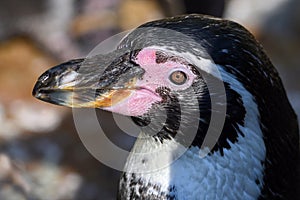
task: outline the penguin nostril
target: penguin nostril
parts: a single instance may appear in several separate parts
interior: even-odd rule
[[[45,83],[49,82],[50,76],[49,72],[46,72],[46,73],[42,75],[39,79],[39,83],[40,82],[43,84],[47,84]]]

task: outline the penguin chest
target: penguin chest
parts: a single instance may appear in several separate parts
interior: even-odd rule
[[[202,158],[201,150],[197,147],[192,147],[182,153],[182,150],[176,151],[163,152],[163,148],[158,150],[156,147],[157,155],[153,154],[145,154],[140,157],[133,154],[129,157],[125,168],[125,172],[122,177],[120,183],[120,194],[121,199],[180,199],[178,200],[192,199],[257,199],[261,193],[263,178],[263,169],[259,157],[255,158],[248,158],[249,151],[242,146],[247,144],[242,139],[232,148],[224,151],[224,156],[217,152],[211,155],[208,155]],[[145,148],[149,150],[143,152],[149,152],[150,148]],[[177,150],[181,148],[177,146]]]

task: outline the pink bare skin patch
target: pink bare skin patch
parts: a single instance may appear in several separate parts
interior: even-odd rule
[[[140,65],[145,71],[142,79],[137,81],[136,85],[140,87],[147,88],[153,91],[160,87],[166,87],[172,90],[176,91],[180,90],[184,90],[191,86],[196,76],[196,75],[192,73],[188,67],[180,63],[173,61],[169,60],[165,62],[161,63],[156,62],[157,58],[156,54],[158,50],[147,48],[145,49],[141,50],[138,54],[136,58],[136,63]],[[181,85],[176,85],[170,81],[169,77],[173,71],[180,71],[184,72],[187,76],[187,80],[185,84]]]
[[[156,102],[160,102],[162,99],[159,95],[147,89],[141,89],[137,90],[133,90],[130,96],[125,99],[117,104],[110,107],[105,107],[102,109],[106,110],[124,115],[129,116],[140,116],[144,114],[151,108],[152,104]]]
[[[183,64],[175,62],[176,61],[166,60],[166,62],[157,63],[157,49],[147,48],[140,51],[137,56],[135,62],[146,71],[141,79],[137,80],[135,86],[137,89],[133,90],[130,96],[125,99],[114,106],[103,108],[107,110],[129,116],[139,116],[145,114],[151,107],[154,104],[161,101],[162,99],[156,91],[157,88],[166,87],[173,91],[184,90],[191,86],[194,80],[196,75],[192,73],[188,67]],[[179,71],[186,73],[187,79],[185,83],[181,85],[177,85],[171,82],[169,78],[172,72]]]

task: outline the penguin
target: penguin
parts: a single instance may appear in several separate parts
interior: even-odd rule
[[[261,45],[248,30],[235,22],[203,15],[194,14],[173,17],[145,23],[131,32],[122,40],[114,51],[85,58],[72,60],[51,68],[40,76],[33,90],[33,96],[43,101],[69,107],[98,108],[130,117],[140,127],[141,132],[128,158],[119,184],[118,199],[261,199],[297,199],[297,168],[299,157],[299,132],[296,114],[290,104],[280,77]]]

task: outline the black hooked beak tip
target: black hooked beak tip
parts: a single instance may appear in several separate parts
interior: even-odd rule
[[[35,98],[51,103],[56,103],[57,102],[53,102],[50,93],[51,95],[54,91],[58,91],[63,88],[60,85],[63,80],[62,78],[69,74],[69,75],[72,73],[76,73],[84,59],[76,59],[61,64],[50,69],[43,73],[38,79],[33,89],[32,94]],[[66,86],[64,89],[67,89],[67,83]],[[71,86],[70,83],[69,86]]]

